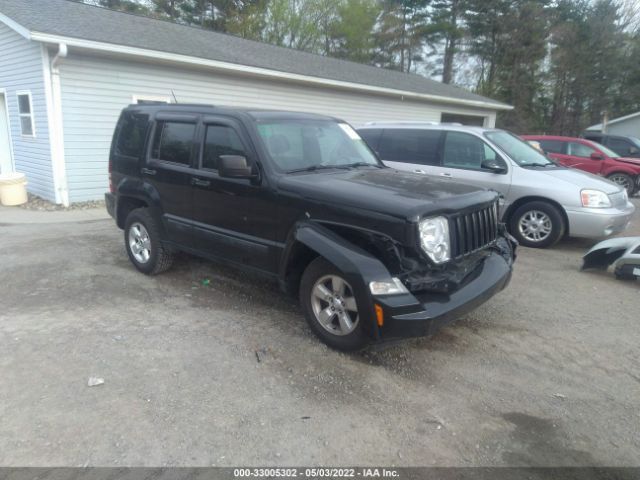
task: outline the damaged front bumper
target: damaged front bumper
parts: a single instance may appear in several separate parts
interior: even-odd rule
[[[469,273],[456,285],[448,284],[448,292],[441,282],[435,282],[436,289],[427,289],[399,295],[379,296],[373,299],[382,309],[384,317],[383,325],[377,329],[379,340],[430,335],[443,326],[466,314],[476,308],[506,287],[510,281],[517,242],[510,237],[500,237],[496,244],[477,258],[473,268],[463,267]]]

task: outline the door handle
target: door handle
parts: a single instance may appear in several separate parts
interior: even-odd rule
[[[421,169],[415,169],[414,172],[417,173],[422,174],[426,174],[427,172]]]
[[[444,173],[440,173],[440,176],[447,177],[447,178],[451,178],[452,176],[452,174],[447,172],[442,172]]]
[[[211,185],[211,182],[208,180],[203,180],[196,178],[192,178],[192,182],[191,180],[192,185],[207,187]]]
[[[153,169],[143,168],[142,167],[141,171],[143,174],[150,175],[156,175],[157,171]]]

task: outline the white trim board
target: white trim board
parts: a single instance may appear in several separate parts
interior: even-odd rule
[[[218,70],[296,82],[336,88],[374,93],[390,96],[410,99],[467,106],[490,110],[512,110],[513,106],[494,104],[489,102],[434,95],[374,86],[278,71],[259,67],[255,67],[159,51],[80,39],[37,32],[31,32],[31,39],[37,41],[50,44],[58,44],[63,43],[74,48],[121,54],[131,56],[150,58],[167,62],[187,64],[212,68]]]

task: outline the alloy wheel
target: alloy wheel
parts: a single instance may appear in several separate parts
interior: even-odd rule
[[[149,235],[145,227],[141,223],[137,222],[131,225],[128,236],[129,244],[130,249],[136,261],[142,264],[144,264],[148,262],[151,256],[151,243]]]
[[[532,242],[541,242],[548,238],[552,231],[553,225],[549,216],[545,213],[539,210],[532,210],[525,213],[520,219],[518,223],[518,228],[521,235],[528,240]]]
[[[323,328],[334,335],[343,336],[352,333],[356,328],[359,322],[359,318],[356,301],[351,286],[343,279],[336,275],[327,275],[320,278],[315,284],[311,292],[311,306],[316,319]]]
[[[633,185],[629,177],[625,175],[621,175],[615,174],[608,177],[609,180],[621,186],[627,190],[627,192],[631,192],[633,188]]]

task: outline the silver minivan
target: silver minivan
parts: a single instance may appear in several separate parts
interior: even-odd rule
[[[501,207],[501,215],[509,230],[522,245],[541,248],[552,246],[564,236],[600,238],[618,233],[626,229],[635,210],[634,205],[628,201],[627,192],[618,185],[594,175],[558,165],[537,150],[514,135],[504,130],[448,124],[414,123],[371,123],[357,130],[361,136],[388,166],[489,188],[500,192],[505,199]]]

